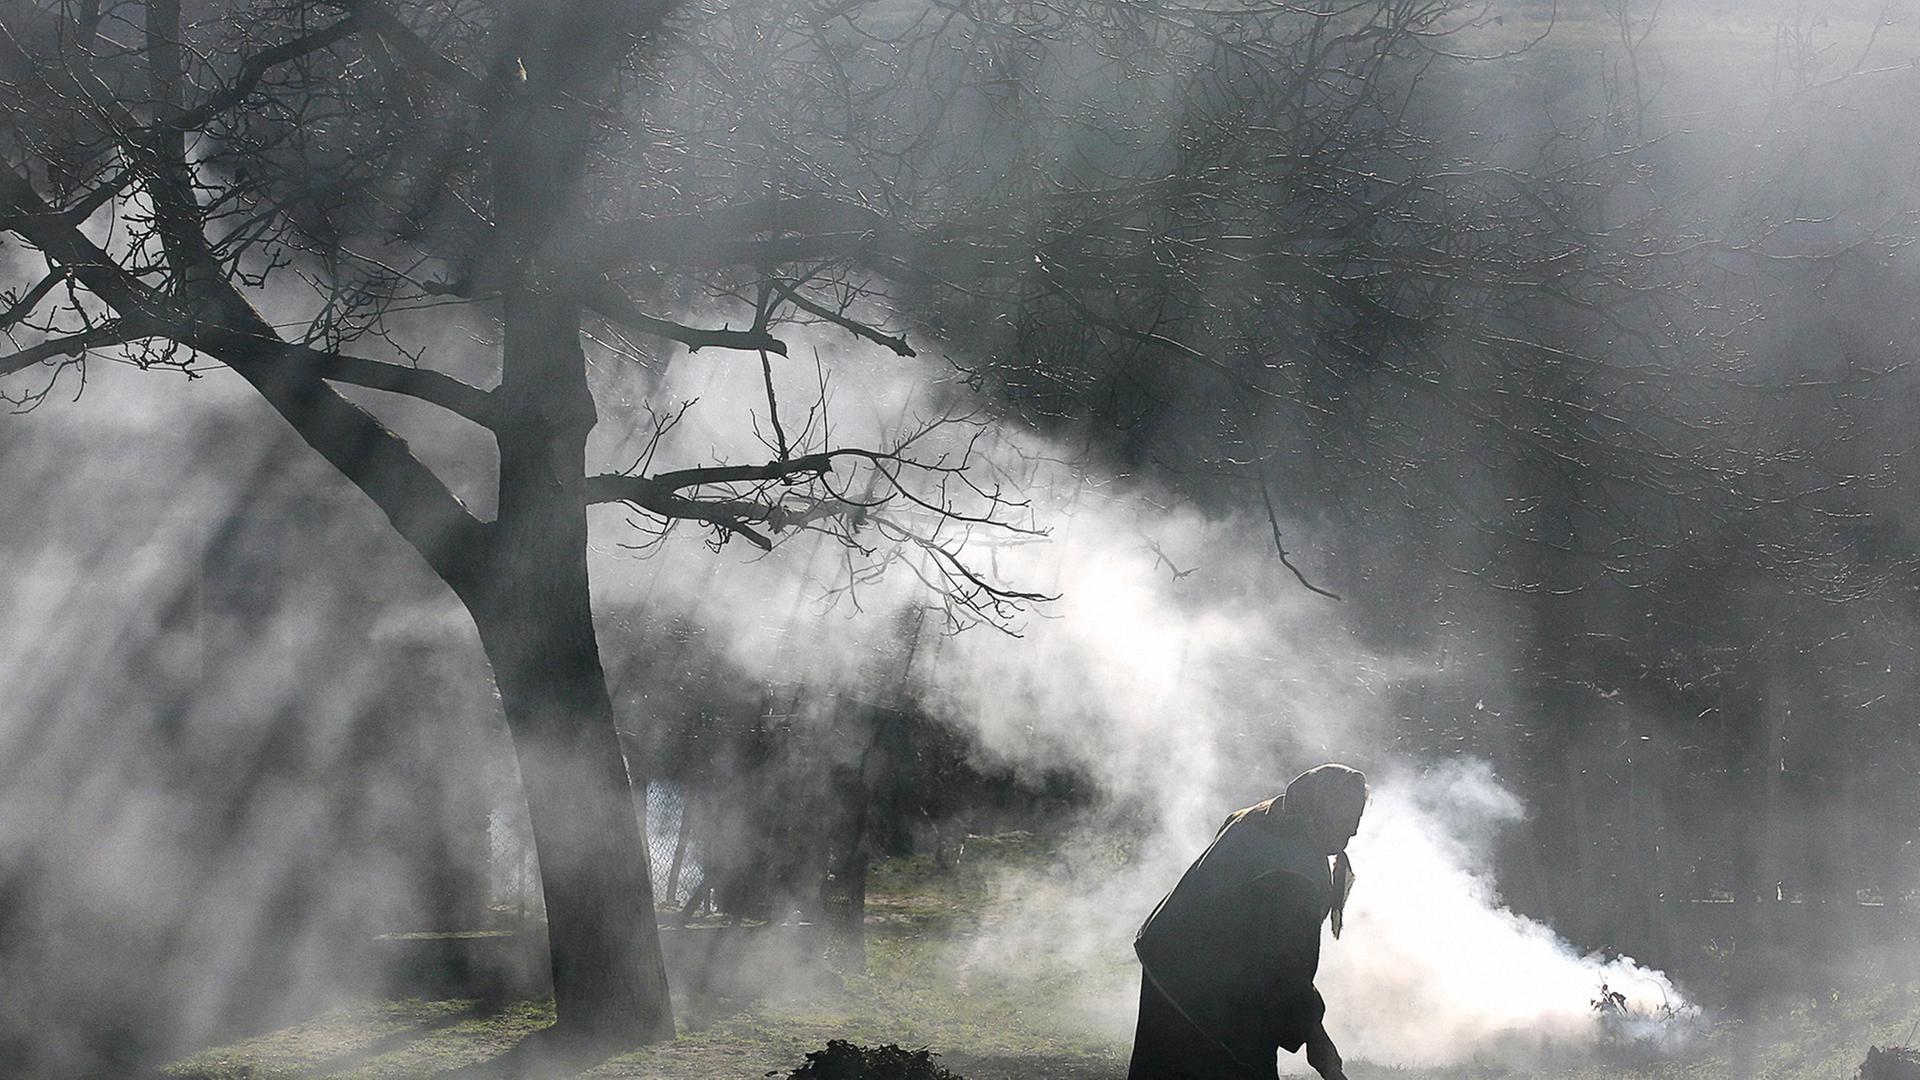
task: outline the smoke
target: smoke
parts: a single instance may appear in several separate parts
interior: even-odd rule
[[[421,885],[424,821],[438,825],[449,775],[471,785],[496,716],[482,674],[458,659],[477,655],[471,629],[354,491],[274,423],[240,380],[218,373],[195,382],[98,363],[79,401],[54,400],[0,428],[0,458],[7,466],[0,543],[17,568],[0,590],[0,875],[0,1057],[25,1075],[104,1074],[251,1026],[309,1013],[381,976],[368,944],[376,931],[419,929],[436,912]]]
[[[1524,1053],[1585,1044],[1614,1031],[1599,1021],[1624,1014],[1646,1019],[1635,1033],[1650,1037],[1660,1032],[1659,1018],[1686,1012],[1687,1000],[1666,976],[1625,957],[1582,956],[1548,927],[1502,907],[1489,856],[1489,842],[1500,826],[1521,820],[1525,809],[1481,761],[1461,759],[1418,773],[1395,771],[1380,783],[1351,850],[1364,875],[1349,902],[1346,931],[1338,942],[1327,942],[1319,983],[1331,1006],[1330,1030],[1342,1032],[1348,1052],[1385,1064],[1452,1063],[1491,1053]],[[1596,1009],[1603,987],[1626,996],[1624,1005]]]
[[[247,393],[215,376],[190,406],[117,371],[97,380],[85,400],[25,417],[7,446],[12,483],[34,494],[43,525],[8,535],[25,568],[0,595],[12,632],[0,645],[0,669],[20,702],[0,729],[11,762],[4,859],[17,880],[43,879],[41,910],[69,913],[36,926],[48,969],[87,995],[133,971],[157,971],[186,988],[178,1016],[133,1018],[188,1043],[220,1030],[240,987],[291,969],[302,986],[290,1008],[359,977],[330,965],[332,944],[365,928],[341,897],[393,911],[421,908],[407,875],[358,830],[416,798],[419,778],[370,775],[371,735],[399,706],[351,655],[394,653],[396,640],[448,635],[470,653],[469,628],[414,568],[349,600],[331,596],[344,563],[384,565],[401,553],[354,495],[284,437],[263,440]],[[1578,1048],[1602,1033],[1588,1004],[1605,981],[1643,1008],[1682,999],[1659,974],[1577,955],[1547,928],[1502,910],[1486,857],[1497,828],[1522,812],[1481,765],[1444,762],[1424,772],[1387,752],[1395,688],[1431,669],[1425,656],[1381,654],[1351,631],[1347,609],[1306,593],[1273,560],[1268,522],[1257,512],[1210,516],[1141,480],[1106,474],[1038,436],[999,430],[981,445],[987,470],[1017,483],[1034,536],[974,529],[967,556],[995,581],[1060,597],[1015,618],[1010,634],[979,626],[953,637],[928,631],[908,688],[927,711],[974,735],[983,755],[1028,771],[1067,766],[1093,779],[1104,800],[1099,819],[1080,824],[1054,873],[1007,878],[992,921],[953,947],[962,967],[1018,979],[1074,971],[1059,1019],[1119,1039],[1129,1032],[1137,983],[1130,934],[1231,809],[1270,795],[1303,766],[1337,757],[1373,771],[1377,798],[1353,850],[1361,874],[1344,939],[1328,946],[1323,975],[1335,1034],[1351,1054],[1385,1062],[1448,1062],[1513,1048],[1517,1036]],[[684,527],[644,559],[624,547],[636,534],[607,510],[595,529],[596,608],[605,616],[682,614],[708,630],[740,670],[783,679],[801,672],[815,689],[856,689],[897,643],[898,617],[935,599],[902,567],[845,595],[838,545],[802,535],[763,557],[734,544],[716,557],[701,534]],[[788,331],[794,357],[777,369],[777,399],[797,417],[813,405],[836,445],[872,445],[965,399],[941,360],[881,361],[831,335]],[[644,403],[660,416],[695,403],[658,449],[653,467],[765,459],[766,397],[756,364],[697,356],[656,371],[601,364],[604,400]],[[596,452],[608,469],[631,465],[651,435],[638,406],[604,424]],[[224,562],[264,543],[316,561],[280,589]],[[1310,572],[1335,556],[1308,522],[1284,522],[1290,544]],[[93,651],[131,671],[123,680],[74,680],[72,658]],[[157,941],[138,955],[89,948],[113,924]],[[390,613],[372,648],[336,632],[373,609]],[[957,426],[932,435],[921,452],[959,454],[974,430]],[[452,716],[492,715],[489,703],[426,703]],[[49,875],[31,850],[67,852],[68,863]],[[209,595],[235,573],[256,594]],[[190,634],[161,626],[176,608],[197,621]],[[199,837],[218,816],[224,848]],[[318,497],[324,513],[289,509]]]
[[[1344,759],[1373,771],[1376,798],[1351,849],[1360,874],[1342,941],[1327,941],[1321,983],[1330,1003],[1329,1028],[1351,1055],[1392,1064],[1448,1064],[1487,1055],[1589,1047],[1609,1032],[1593,1004],[1603,984],[1626,995],[1625,1016],[1687,1007],[1671,980],[1628,959],[1582,956],[1549,928],[1503,908],[1489,854],[1500,829],[1526,813],[1483,761],[1400,762],[1387,749],[1396,687],[1433,670],[1430,657],[1380,655],[1346,627],[1343,608],[1303,591],[1272,557],[1269,522],[1251,514],[1207,515],[1146,485],[1071,463],[1066,449],[1028,434],[1001,433],[990,448],[992,472],[1022,477],[1032,523],[1047,539],[1007,544],[987,530],[966,553],[999,582],[1058,596],[1017,621],[1014,635],[981,628],[925,641],[906,678],[923,709],[973,735],[983,754],[1021,769],[1070,768],[1094,780],[1104,804],[1095,818],[1079,824],[1054,870],[1009,875],[985,927],[954,944],[956,970],[1041,979],[1074,970],[1076,990],[1059,1004],[1062,1021],[1121,1040],[1130,1032],[1138,976],[1130,948],[1132,933],[1232,809],[1276,793],[1296,771],[1322,760]],[[677,536],[647,563],[608,547],[597,552],[603,606],[675,612],[710,629],[742,671],[857,694],[897,629],[899,612],[934,602],[919,580],[899,570],[861,588],[857,606],[835,591],[839,548],[803,537],[761,558],[712,558]],[[766,392],[753,365],[678,365],[657,385],[632,392],[659,413],[699,401],[657,453],[666,466],[700,460],[751,460],[766,424]],[[928,414],[949,394],[939,361],[880,365],[845,356],[835,340],[798,333],[796,355],[818,354],[827,387],[854,385],[878,407],[836,415],[836,441],[853,445],[884,443],[891,420]],[[822,373],[788,368],[775,385],[785,409],[817,397]],[[1285,522],[1297,552],[1325,553],[1309,527]]]

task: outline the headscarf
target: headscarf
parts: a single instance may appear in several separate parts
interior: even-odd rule
[[[1363,808],[1369,793],[1364,773],[1339,763],[1326,763],[1308,770],[1291,781],[1278,801],[1282,816],[1303,822],[1340,824],[1353,810],[1357,802]],[[1343,928],[1345,903],[1353,888],[1354,874],[1348,853],[1344,849],[1333,856],[1331,873],[1333,886],[1329,918],[1332,935],[1338,940]]]

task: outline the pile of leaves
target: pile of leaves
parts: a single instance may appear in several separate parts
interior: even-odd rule
[[[1870,1047],[1868,1054],[1858,1071],[1858,1080],[1920,1080],[1920,1049],[1904,1047]]]
[[[868,1048],[840,1040],[831,1040],[824,1050],[807,1053],[804,1064],[789,1074],[786,1080],[965,1080],[932,1062],[935,1055],[926,1049],[910,1051],[892,1044]]]

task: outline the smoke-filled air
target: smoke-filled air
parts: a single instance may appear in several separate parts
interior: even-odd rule
[[[1920,12],[1897,0],[743,0],[0,0],[0,733],[0,1077],[996,1080],[1920,1079],[1920,452],[1909,413],[1920,394]]]

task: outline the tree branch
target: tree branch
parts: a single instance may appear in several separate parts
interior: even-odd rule
[[[670,492],[703,485],[776,481],[803,475],[817,475],[831,471],[833,460],[838,457],[859,457],[871,460],[886,456],[876,451],[843,448],[768,462],[761,465],[712,466],[683,469],[659,474],[651,480]]]
[[[652,513],[664,519],[699,521],[739,536],[763,550],[772,550],[773,540],[754,526],[764,525],[775,534],[835,516],[861,521],[871,508],[863,504],[835,497],[808,500],[797,505],[781,499],[695,499],[681,496],[642,476],[606,476],[589,478],[587,490],[588,504],[621,502]]]
[[[352,13],[405,60],[414,64],[440,82],[477,99],[485,89],[484,80],[435,50],[393,10],[378,0],[335,0],[337,6]]]
[[[57,286],[67,278],[66,272],[59,270],[54,270],[12,303],[6,312],[0,314],[0,328],[9,327],[25,317]]]
[[[815,302],[801,294],[793,285],[776,279],[771,285],[786,300],[800,309],[841,327],[858,337],[866,339],[887,348],[902,358],[917,355],[902,336],[889,335],[885,333]]]
[[[172,118],[166,125],[176,130],[189,130],[198,127],[223,111],[243,102],[273,67],[328,48],[362,29],[366,21],[357,11],[314,33],[266,49],[249,57],[244,61],[230,86],[203,103]]]
[[[395,393],[436,405],[484,427],[493,428],[499,416],[498,403],[489,392],[436,370],[373,360],[299,346],[284,346],[280,352],[281,360],[294,368],[303,368],[317,378]]]
[[[1290,554],[1285,548],[1276,510],[1266,481],[1262,478],[1259,482],[1264,505],[1277,555],[1284,566],[1295,576],[1298,583],[1311,592],[1340,602],[1344,598],[1336,593],[1313,584],[1291,560]]]
[[[606,474],[587,478],[585,489],[587,503],[624,502],[668,519],[701,521],[740,535],[764,550],[771,548],[771,540],[749,526],[764,523],[776,533],[828,517],[865,515],[870,506],[834,497],[812,500],[796,507],[780,499],[724,498],[694,500],[678,493],[692,487],[740,483],[766,483],[808,475],[817,476],[830,471],[835,457],[859,457],[871,460],[887,457],[877,451],[841,449],[758,465],[699,467],[665,472],[652,477],[626,474]]]
[[[619,502],[634,506],[670,520],[691,520],[702,521],[743,537],[763,550],[771,550],[772,540],[747,523],[767,520],[769,505],[751,500],[695,500],[676,495],[673,489],[654,479],[642,476],[609,474],[587,478],[585,489],[587,504]]]
[[[139,316],[164,324],[188,321],[160,294],[118,265],[110,256],[82,234],[68,212],[55,210],[41,198],[29,180],[11,167],[0,168],[0,226],[15,233],[63,267],[123,318]],[[0,27],[0,39],[4,39],[4,27]]]
[[[763,351],[788,356],[787,344],[760,329],[744,330],[695,328],[646,314],[613,285],[604,283],[590,288],[583,301],[587,307],[611,321],[642,333],[683,343],[692,351],[710,347],[754,352]]]
[[[122,267],[44,201],[26,178],[11,168],[0,168],[0,215],[24,239],[59,264],[118,315],[122,325],[151,327],[146,336],[164,336],[226,364],[256,389],[296,432],[380,507],[398,531],[457,592],[472,583],[491,533],[411,450],[406,441],[324,382],[328,369],[343,382],[353,378],[389,380],[479,409],[451,378],[407,369],[336,357],[283,341],[228,280],[195,281],[192,294],[175,305]],[[406,372],[407,380],[394,380],[393,372]]]
[[[142,325],[138,320],[115,320],[78,333],[51,338],[0,358],[0,378],[47,360],[60,356],[76,357],[93,348],[124,344],[143,338],[154,336],[154,328]]]
[[[306,350],[255,337],[250,345],[243,339],[194,346],[225,363],[257,390],[306,442],[380,507],[399,533],[457,593],[465,593],[484,571],[492,529],[475,518],[433,471],[416,457],[407,442],[369,413],[296,364],[279,363],[278,350]]]

